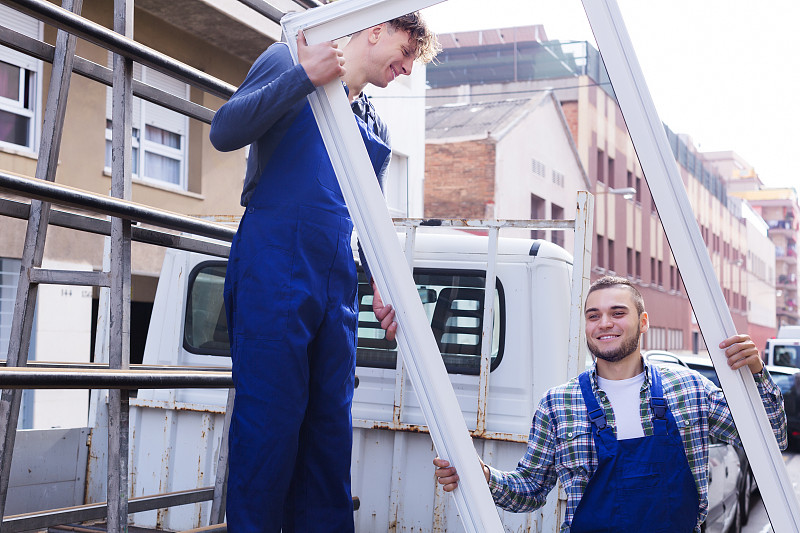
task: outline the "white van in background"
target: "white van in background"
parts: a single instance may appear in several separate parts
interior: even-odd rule
[[[779,366],[788,366],[800,368],[800,326],[790,325],[786,325],[780,327],[776,338],[767,340],[764,356],[767,364]]]

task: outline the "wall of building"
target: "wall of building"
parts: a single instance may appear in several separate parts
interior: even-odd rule
[[[487,206],[495,200],[495,176],[496,144],[490,140],[453,143],[427,143],[425,150],[425,204],[424,217],[429,218],[483,218],[487,216]]]
[[[424,210],[425,168],[425,99],[426,69],[424,64],[414,63],[411,76],[401,76],[384,88],[369,86],[365,89],[381,118],[386,122],[391,135],[393,156],[384,183],[384,191],[391,214],[396,217],[422,217]]]
[[[569,132],[565,127],[558,104],[548,95],[506,134],[498,139],[496,165],[496,217],[502,219],[526,219],[533,218],[556,219],[571,219],[575,217],[576,207],[576,191],[588,189],[581,165],[574,151]],[[574,231],[538,231],[533,235],[557,243],[572,252],[574,245]],[[526,230],[507,230],[506,236],[530,237],[531,233]],[[543,211],[535,213],[532,205],[534,201],[541,204]]]

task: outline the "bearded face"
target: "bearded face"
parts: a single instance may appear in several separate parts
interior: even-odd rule
[[[587,299],[585,315],[586,323],[586,337],[589,350],[595,357],[610,363],[616,363],[639,351],[639,340],[641,333],[647,330],[647,314],[637,312],[636,305],[629,288],[613,286],[592,292]]]
[[[598,343],[587,337],[587,343],[589,351],[597,358],[610,362],[616,362],[623,359],[635,351],[639,347],[640,332],[637,330],[627,337],[622,339],[617,347],[608,349],[604,352]]]

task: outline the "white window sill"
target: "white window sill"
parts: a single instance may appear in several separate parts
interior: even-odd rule
[[[180,189],[172,185],[166,184],[162,184],[155,180],[145,179],[134,177],[132,177],[132,183],[143,186],[168,192],[183,196],[200,200],[204,200],[206,199],[204,195]],[[111,176],[111,172],[109,168],[104,168],[103,175],[110,178]]]
[[[38,152],[32,151],[26,148],[21,147],[17,148],[4,144],[0,144],[0,152],[18,156],[23,157],[34,160],[38,160]]]

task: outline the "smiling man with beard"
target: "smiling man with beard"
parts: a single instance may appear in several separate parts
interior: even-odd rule
[[[560,532],[688,533],[698,531],[708,512],[708,448],[710,436],[742,446],[722,391],[704,377],[690,369],[652,366],[643,360],[639,345],[639,336],[648,330],[649,321],[640,292],[626,279],[605,276],[591,285],[585,304],[587,346],[595,359],[595,366],[567,383],[549,390],[540,401],[533,419],[527,450],[514,472],[503,472],[481,463],[497,506],[513,512],[528,512],[543,506],[551,489],[560,480],[567,495],[567,506]],[[747,366],[754,376],[771,425],[781,450],[787,446],[786,421],[781,393],[762,363],[755,345],[748,335],[735,335],[719,343],[733,370]],[[459,475],[446,461],[436,458],[436,473],[446,492],[456,489]]]

